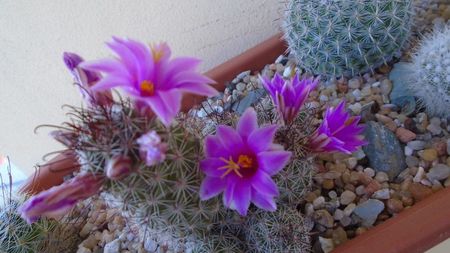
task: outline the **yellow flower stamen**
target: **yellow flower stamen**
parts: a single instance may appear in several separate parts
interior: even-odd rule
[[[241,169],[247,169],[252,167],[253,165],[253,160],[249,157],[246,155],[240,155],[237,163],[233,161],[233,159],[230,155],[229,160],[228,160],[222,157],[219,159],[226,163],[227,164],[223,166],[218,168],[218,170],[226,170],[222,176],[220,177],[223,178],[233,171],[237,175],[242,178],[244,176],[238,171]]]
[[[141,91],[146,95],[150,96],[154,95],[154,85],[151,81],[145,80],[140,83],[140,85]]]
[[[156,48],[158,47],[154,44],[151,44],[150,47],[154,61],[157,62],[164,56],[164,50],[161,48]]]

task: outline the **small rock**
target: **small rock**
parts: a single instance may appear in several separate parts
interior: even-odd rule
[[[442,180],[448,178],[450,175],[450,167],[444,164],[437,164],[431,168],[427,174],[427,178],[431,181],[438,180]]]
[[[357,234],[355,235],[360,235],[367,231],[367,229],[363,227],[358,227],[355,232]]]
[[[355,89],[352,93],[352,94],[358,102],[359,101],[362,99],[362,94],[360,90],[359,89]]]
[[[345,206],[344,212],[343,210],[344,215],[350,217],[350,216],[353,212],[356,207],[356,204],[352,203],[350,203],[346,208]]]
[[[348,107],[355,115],[361,114],[360,113],[362,108],[361,104],[357,102],[358,103],[352,104]]]
[[[323,181],[322,186],[324,189],[329,190],[333,189],[334,187],[334,181],[331,179],[327,179]]]
[[[450,138],[448,139],[447,140],[447,154],[450,155]]]
[[[435,160],[436,158],[437,160],[438,155],[437,151],[434,149],[426,149],[422,151],[424,152],[419,152],[419,154],[422,158],[422,159],[426,161],[430,161],[430,162]]]
[[[418,166],[420,161],[417,157],[413,156],[407,156],[405,160],[407,165],[409,168],[416,167]]]
[[[75,253],[92,253],[92,252],[91,250],[86,248],[82,246],[79,246],[77,252]]]
[[[80,244],[81,246],[91,250],[94,249],[94,248],[97,244],[99,240],[97,240],[95,235],[93,234],[88,237]]]
[[[403,96],[399,97],[392,99],[392,103],[396,105],[400,108],[402,114],[409,116],[413,113],[415,112],[416,105],[416,101],[414,97],[412,96]]]
[[[388,129],[379,123],[371,121],[366,123],[364,134],[365,140],[369,143],[362,147],[369,160],[370,166],[378,172],[381,171],[387,173],[390,179],[394,179],[398,174],[406,168],[405,160],[403,150],[396,136]]]
[[[416,201],[420,201],[424,199],[433,193],[431,189],[419,183],[412,183],[411,185],[410,183],[408,190],[412,195],[412,196]]]
[[[398,127],[396,131],[396,135],[399,140],[404,143],[407,143],[415,139],[416,138],[416,134],[411,131],[401,127]]]
[[[328,195],[331,199],[336,199],[337,197],[337,193],[334,191],[330,191],[329,190]]]
[[[364,170],[364,174],[371,178],[375,176],[375,171],[371,168],[365,168]]]
[[[372,194],[372,198],[378,199],[385,200],[390,198],[390,190],[388,189],[382,189],[377,191]]]
[[[349,216],[345,216],[340,220],[340,224],[344,227],[348,227],[347,226],[351,225],[352,221],[352,220]]]
[[[352,169],[356,167],[357,163],[357,158],[355,157],[351,157],[347,159],[346,162],[349,169]]]
[[[384,79],[381,84],[380,86],[381,92],[384,95],[389,95],[392,89],[392,82],[388,79]]]
[[[87,222],[83,227],[80,232],[81,233],[79,233],[82,238],[85,238],[95,227],[95,225],[89,222]]]
[[[398,213],[402,211],[404,207],[402,201],[401,201],[397,199],[389,199],[386,204],[388,212],[393,213]]]
[[[321,225],[328,228],[332,228],[334,223],[334,220],[327,210],[318,210],[314,212],[313,217],[316,222]]]
[[[446,187],[450,187],[450,177],[448,177],[444,183],[445,188]]]
[[[338,229],[333,230],[332,235],[332,239],[335,246],[339,245],[347,241],[348,240],[347,235],[347,234],[343,228],[341,227],[336,228]]]
[[[413,182],[419,183],[424,178],[425,174],[424,168],[423,167],[419,167],[416,174],[413,179]]]
[[[405,146],[404,149],[404,154],[407,156],[411,156],[413,154],[414,150],[412,150],[409,146]]]
[[[437,135],[441,134],[442,130],[442,128],[440,126],[441,122],[439,118],[435,117],[434,116],[431,120],[430,118],[430,123],[427,127],[427,130],[431,132],[433,135]]]
[[[357,188],[356,186],[355,193],[360,196],[366,194],[365,187],[364,185],[359,185]]]
[[[328,253],[332,251],[334,248],[335,247],[332,239],[329,239],[322,237],[319,236],[319,241],[322,249],[324,253]]]
[[[350,79],[348,82],[348,84],[349,88],[354,89],[359,89],[361,85],[361,81],[359,77],[357,77]]]
[[[389,179],[388,175],[384,172],[377,172],[376,176],[375,177],[375,181],[376,179],[379,183],[383,183],[388,181]]]
[[[351,203],[355,200],[356,196],[356,194],[355,193],[348,190],[347,190],[343,192],[340,197],[340,203],[343,205],[347,205]]]
[[[370,199],[360,204],[355,208],[354,213],[358,216],[363,220],[363,225],[367,227],[369,227],[373,225],[376,220],[378,216],[384,209],[384,204],[382,201],[374,199]]]
[[[425,144],[427,144],[423,141],[419,140],[414,140],[409,142],[408,141],[407,146],[410,148],[415,151],[422,150],[425,148]]]
[[[340,210],[341,209],[336,209],[333,216],[335,220],[341,220],[344,216],[344,211]]]
[[[115,240],[110,242],[105,245],[103,253],[115,253],[120,252],[120,244],[121,244],[119,239],[115,239]]]
[[[313,205],[315,209],[319,209],[322,208],[325,202],[325,198],[322,196],[320,196],[313,201]]]
[[[314,207],[311,203],[307,203],[305,206],[305,213],[307,217],[308,215],[308,217],[313,215],[314,213]]]

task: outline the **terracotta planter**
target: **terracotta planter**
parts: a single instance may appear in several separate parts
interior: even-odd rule
[[[371,229],[363,234],[332,251],[338,253],[417,253],[422,252],[450,237],[450,187],[433,194],[433,195],[385,222]],[[216,89],[223,90],[226,82],[231,80],[242,71],[251,70],[259,70],[267,64],[272,62],[287,49],[279,34],[269,39],[207,72],[206,75],[217,81]],[[63,182],[63,177],[77,169],[76,163],[72,155],[68,153],[57,157],[48,164],[42,167],[29,180],[22,190],[29,193],[36,193]],[[188,109],[204,100],[204,98],[196,96],[186,96],[183,101],[183,110]]]

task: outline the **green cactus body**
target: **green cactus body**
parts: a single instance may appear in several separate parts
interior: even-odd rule
[[[411,0],[358,0],[354,1],[340,0],[290,0],[286,12],[284,25],[285,37],[289,45],[290,52],[295,56],[300,67],[311,73],[326,76],[351,76],[371,71],[389,61],[398,54],[407,41],[409,36],[412,19],[412,5]]]
[[[279,206],[275,213],[258,211],[251,214],[247,222],[248,230],[246,234],[246,240],[250,250],[248,252],[262,253],[265,252],[278,252],[297,253],[310,252],[310,242],[309,233],[312,227],[312,223],[304,219],[297,209],[287,207]]]
[[[408,87],[420,100],[431,115],[446,117],[450,116],[450,26],[446,26],[445,28],[439,29],[421,41],[421,44],[412,58],[411,71],[412,75],[408,83]]]

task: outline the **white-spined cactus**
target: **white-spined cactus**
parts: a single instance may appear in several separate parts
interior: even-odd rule
[[[358,0],[354,1],[340,0],[290,0],[286,11],[284,25],[285,37],[289,45],[290,52],[294,54],[300,66],[309,72],[326,76],[351,76],[373,70],[383,64],[388,62],[398,53],[408,40],[412,19],[412,7],[411,0]]]
[[[412,63],[410,66],[412,75],[409,79],[408,86],[415,96],[419,97],[426,109],[431,115],[448,117],[450,114],[450,26],[446,26],[445,28],[436,30],[421,41],[420,45],[412,58]]]

